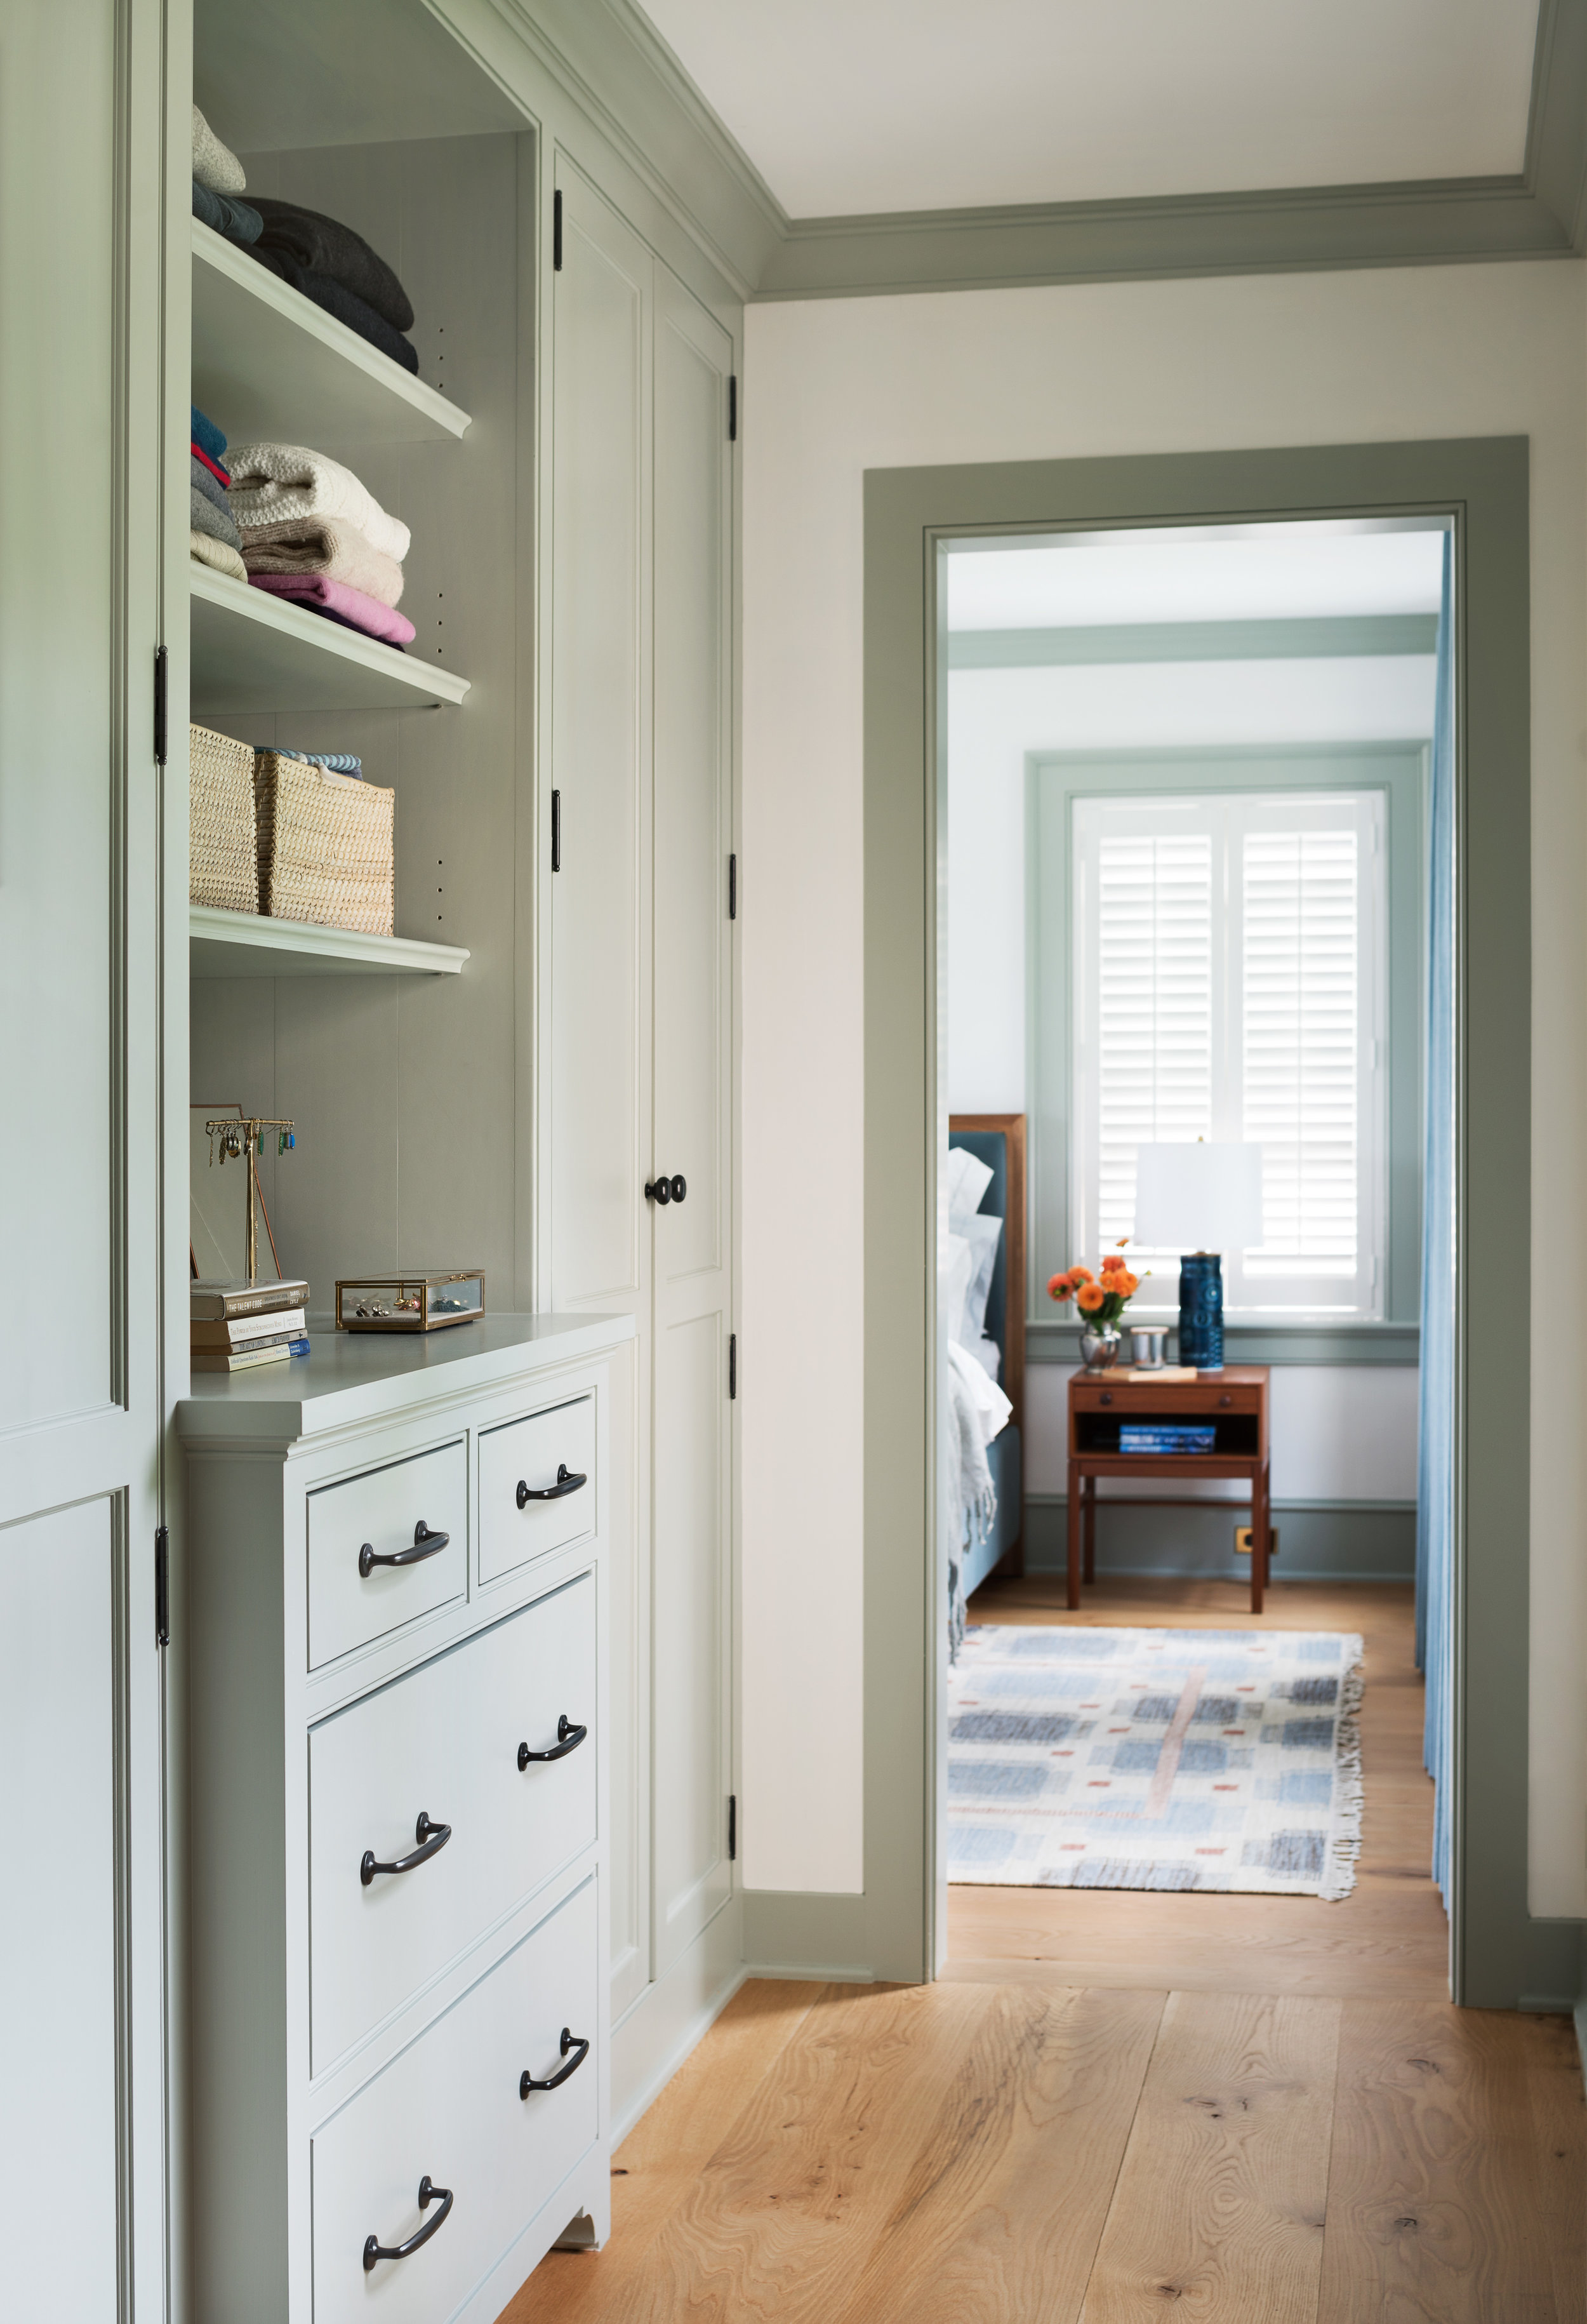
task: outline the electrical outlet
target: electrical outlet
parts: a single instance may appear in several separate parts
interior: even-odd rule
[[[1252,1554],[1252,1526],[1237,1526],[1234,1530],[1234,1552],[1236,1555],[1248,1556]],[[1280,1529],[1276,1526],[1270,1526],[1268,1553],[1270,1563],[1279,1554],[1280,1540]]]

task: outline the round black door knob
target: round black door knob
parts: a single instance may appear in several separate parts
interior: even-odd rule
[[[645,1193],[647,1200],[652,1200],[665,1207],[674,1199],[674,1184],[663,1176],[646,1185]]]
[[[1220,1396],[1218,1399],[1220,1407],[1229,1407],[1232,1404],[1232,1397],[1226,1393]]]
[[[679,1174],[674,1176],[671,1181],[671,1197],[674,1202],[680,1204],[684,1201],[687,1192],[686,1181],[683,1175]]]
[[[1099,1400],[1102,1406],[1111,1406],[1113,1399],[1112,1392],[1103,1392]]]

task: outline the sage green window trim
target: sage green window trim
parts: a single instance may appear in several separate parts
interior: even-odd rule
[[[1228,1324],[1225,1333],[1226,1361],[1281,1366],[1298,1365],[1356,1366],[1364,1365],[1416,1366],[1419,1360],[1419,1325],[1415,1322],[1362,1321],[1334,1324]],[[1027,1323],[1025,1347],[1026,1362],[1078,1365],[1078,1327],[1053,1321],[1050,1303],[1047,1317]]]
[[[1382,1320],[1414,1325],[1419,1314],[1420,1277],[1424,806],[1428,745],[1411,741],[1380,743],[1207,747],[1067,753],[1042,751],[1027,755],[1027,1068],[1032,1237],[1028,1301],[1032,1323],[1049,1323],[1056,1313],[1043,1288],[1050,1276],[1078,1259],[1096,1265],[1096,1255],[1072,1248],[1069,1185],[1073,1032],[1070,997],[1072,947],[1071,810],[1078,798],[1317,790],[1381,790],[1387,801],[1388,1040],[1387,1197]],[[1270,1339],[1293,1324],[1328,1340],[1355,1333],[1366,1320],[1295,1317],[1243,1318],[1243,1328]]]
[[[946,1573],[935,1529],[937,1182],[947,1136],[939,952],[946,841],[939,663],[940,555],[954,540],[1120,525],[1400,516],[1454,516],[1459,718],[1457,786],[1455,1536],[1453,1582],[1452,1978],[1454,1998],[1467,2006],[1513,2007],[1527,1994],[1570,1992],[1580,1978],[1580,1923],[1532,1922],[1527,1908],[1530,1493],[1529,1379],[1513,1351],[1530,1343],[1530,1286],[1521,1277],[1508,1330],[1495,1333],[1482,1317],[1472,1254],[1529,1245],[1531,1079],[1529,453],[1525,437],[1454,438],[876,469],[864,475],[864,1745],[866,1951],[879,1975],[906,1978],[933,1975],[937,1753],[945,1683]]]
[[[949,669],[1285,659],[1433,656],[1436,650],[1436,615],[1408,614],[974,630],[949,632],[948,663]]]

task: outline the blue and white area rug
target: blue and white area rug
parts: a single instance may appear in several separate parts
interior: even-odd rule
[[[960,1884],[1301,1895],[1338,1901],[1353,1888],[1361,1836],[1362,1787],[1358,1717],[1362,1688],[1362,1640],[1355,1634],[1041,1627],[972,1626],[950,1675],[949,1766],[949,1881]]]

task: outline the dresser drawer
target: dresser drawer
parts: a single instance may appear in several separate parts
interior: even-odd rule
[[[464,1443],[460,1441],[319,1489],[307,1495],[308,1667],[316,1669],[464,1594],[467,1571],[467,1465]],[[427,1552],[422,1536],[447,1536],[446,1547]],[[400,1565],[377,1562],[393,1556],[408,1560]]]
[[[596,1528],[595,1419],[593,1398],[587,1397],[484,1433],[480,1439],[480,1578],[486,1582],[515,1569],[530,1559],[592,1536]]]
[[[535,1888],[592,1842],[597,1835],[596,1591],[588,1573],[320,1724],[309,1735],[309,1944],[311,2070],[322,2071]],[[451,1832],[441,1843],[417,1829],[421,1814]],[[403,1872],[372,1869],[419,1857]]]
[[[523,2075],[546,2081],[569,2062],[560,2045],[563,2029],[592,2043],[597,2031],[597,1886],[592,1878],[336,2116],[312,2141],[314,2316],[317,2324],[362,2324],[377,2313],[384,2324],[434,2324],[452,2314],[592,2144],[598,2133],[600,2061],[592,2045],[561,2088],[519,2096]],[[439,2216],[438,2200],[419,2209],[417,2190],[426,2177],[453,2195],[453,2209],[423,2246],[407,2257],[362,2264],[368,2238],[390,2250]]]

